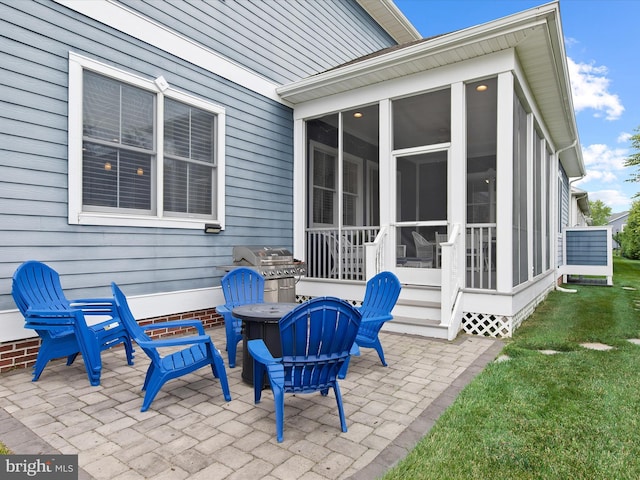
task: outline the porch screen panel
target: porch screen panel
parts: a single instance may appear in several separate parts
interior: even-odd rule
[[[536,131],[534,132],[533,167],[533,196],[534,198],[533,213],[533,273],[535,277],[543,272],[543,259],[542,255],[543,235],[543,172],[544,168],[543,163],[543,152],[544,147],[540,134]]]
[[[489,78],[466,85],[465,97],[466,101],[467,176],[466,181],[466,204],[467,208],[465,240],[466,254],[466,286],[472,288],[495,289],[497,284],[496,265],[498,246],[496,240],[497,146],[497,78]]]
[[[551,255],[553,244],[551,240],[551,195],[553,182],[553,178],[551,164],[551,155],[548,149],[545,148],[544,155],[545,175],[546,181],[544,187],[543,199],[547,199],[544,204],[545,219],[544,220],[544,238],[546,249],[544,259],[544,269],[547,270],[551,267]]]
[[[308,226],[337,226],[338,190],[338,173],[337,169],[338,149],[338,114],[333,114],[324,117],[307,121],[307,135],[308,189]]]
[[[357,161],[350,161],[345,159],[343,163],[343,225],[356,226],[360,223],[362,216],[362,206],[361,179],[362,173],[361,162]]]
[[[375,104],[306,121],[307,143],[307,169],[308,173],[307,196],[307,273],[310,277],[364,280],[364,243],[374,240],[379,230],[379,186],[378,182],[379,160],[379,106]]]
[[[313,192],[312,219],[313,223],[326,224],[334,224],[334,210],[337,206],[336,203],[337,177],[335,169],[336,167],[336,157],[321,150],[314,150],[313,157],[314,158],[312,179],[313,185]]]
[[[403,246],[401,257],[415,258],[419,259],[421,267],[436,267],[439,263],[437,259],[439,243],[444,241],[440,235],[446,233],[447,228],[445,224],[447,217],[447,178],[448,156],[446,151],[438,151],[429,153],[398,157],[396,162],[397,194],[397,213],[396,217],[399,222],[431,222],[442,221],[441,225],[411,227],[398,227],[397,236],[398,246]]]
[[[370,226],[377,226],[379,222],[379,214],[372,217],[371,212],[379,212],[379,186],[376,178],[366,174],[367,169],[379,168],[379,108],[376,104],[357,108],[342,113],[342,174],[342,193],[343,207],[342,218],[343,226],[353,227]],[[376,204],[375,208],[370,207],[372,203]]]
[[[400,99],[393,101],[393,150],[406,148],[450,142],[451,136],[451,93],[449,88]]]
[[[518,97],[514,95],[514,134],[513,175],[513,258],[513,286],[526,282],[528,277],[528,271],[527,267],[528,259],[527,224],[527,114]]]

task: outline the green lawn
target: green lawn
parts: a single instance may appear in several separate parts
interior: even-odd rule
[[[506,344],[503,352],[511,360],[492,363],[468,386],[411,453],[385,476],[385,480],[410,479],[639,479],[640,475],[640,348],[626,340],[640,337],[640,262],[615,258],[614,287],[576,286],[577,293],[553,292]],[[600,342],[616,347],[609,351],[593,351],[580,347],[582,342]],[[538,351],[547,349],[562,352],[554,355],[544,355]]]

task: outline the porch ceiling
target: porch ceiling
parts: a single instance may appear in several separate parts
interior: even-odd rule
[[[583,176],[585,170],[582,158],[572,99],[561,27],[558,1],[485,24],[387,49],[313,76],[278,88],[277,92],[285,100],[294,105],[440,67],[508,49],[514,49],[544,122],[558,150],[565,149],[560,155],[562,163],[569,177]]]

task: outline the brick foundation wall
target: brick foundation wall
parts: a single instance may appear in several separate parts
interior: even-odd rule
[[[162,323],[169,321],[195,319],[199,319],[203,324],[205,330],[223,325],[225,320],[213,309],[200,310],[165,316],[139,320],[139,325],[147,325],[153,323],[159,324],[159,328],[145,331],[152,338],[157,339],[187,333],[191,330],[193,334],[195,330],[188,328],[170,329],[162,328]],[[31,367],[35,362],[41,341],[39,337],[31,338],[0,343],[0,373],[6,372],[14,369]],[[122,348],[121,344],[113,348]]]

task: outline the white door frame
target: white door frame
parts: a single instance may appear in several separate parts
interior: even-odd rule
[[[398,213],[397,191],[398,187],[397,170],[397,162],[398,158],[418,155],[427,153],[446,152],[447,156],[447,177],[450,176],[451,168],[450,142],[411,148],[393,151],[391,155],[390,170],[393,179],[389,182],[391,189],[389,212],[391,216],[390,221],[390,242],[393,246],[397,245],[397,227],[443,226],[447,229],[448,218],[434,221],[415,221],[401,222],[397,221]],[[393,248],[392,262],[394,266],[389,266],[396,274],[402,283],[418,285],[440,286],[442,279],[441,268],[402,267],[397,265],[396,258],[396,249]],[[451,189],[447,189],[449,197]],[[450,185],[449,178],[446,182]],[[449,213],[449,207],[445,210]]]

